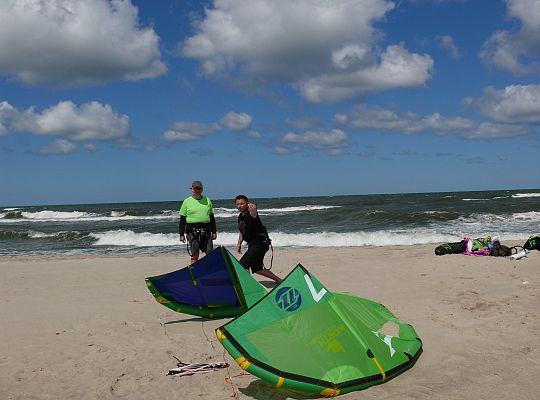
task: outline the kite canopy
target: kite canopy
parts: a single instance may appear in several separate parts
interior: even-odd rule
[[[193,264],[179,270],[162,275],[151,277],[145,279],[149,289],[159,303],[175,311],[208,318],[221,318],[238,316],[263,297],[268,291],[251,276],[228,250],[224,246],[220,246]]]
[[[216,334],[223,346],[242,368],[275,386],[323,396],[335,396],[382,383],[413,366],[422,351],[422,343],[412,326],[401,322],[384,306],[370,300],[349,295],[330,292],[302,266],[298,265],[283,282],[242,315],[217,329]]]

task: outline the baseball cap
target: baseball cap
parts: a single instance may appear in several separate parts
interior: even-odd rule
[[[202,188],[203,186],[202,182],[198,180],[196,180],[192,182],[191,188],[200,187]]]

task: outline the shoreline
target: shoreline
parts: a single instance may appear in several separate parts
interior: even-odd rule
[[[0,255],[0,262],[4,260],[19,261],[59,260],[74,260],[97,259],[103,258],[108,259],[120,258],[171,257],[187,258],[185,251],[176,251],[172,250],[169,252],[147,253],[108,253],[98,254],[50,255]],[[425,248],[427,252],[429,248],[434,256],[434,249],[444,242],[430,244],[392,245],[387,245],[375,246],[371,245],[361,246],[340,246],[318,247],[304,247],[300,246],[296,247],[289,246],[285,247],[274,247],[274,251],[289,253],[297,251],[303,252],[306,251],[318,251],[351,249],[380,250],[394,248],[400,248],[404,249],[413,248]],[[521,246],[525,243],[526,239],[522,241],[512,240],[504,241],[503,244],[509,247],[516,246]],[[234,251],[234,246],[225,246],[237,259],[242,256]],[[269,251],[265,259],[270,257],[271,251]],[[220,245],[214,245],[215,248]]]

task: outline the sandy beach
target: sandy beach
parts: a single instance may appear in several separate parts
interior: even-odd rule
[[[153,256],[66,258],[0,258],[0,399],[227,399],[234,395],[241,399],[296,399],[309,398],[289,391],[275,389],[254,376],[244,374],[216,340],[213,330],[228,320],[206,320],[173,312],[157,303],[147,290],[144,278],[181,268],[189,262],[185,253]],[[345,399],[537,399],[540,395],[540,318],[540,252],[533,251],[529,257],[516,261],[501,258],[458,255],[434,256],[432,245],[394,247],[274,249],[273,271],[284,277],[299,262],[332,291],[349,293],[381,302],[403,321],[413,325],[423,342],[424,352],[413,368],[387,383],[341,396]],[[228,362],[231,368],[190,376],[167,376],[167,372],[179,362],[175,358],[187,363]],[[257,279],[270,287],[270,282]]]

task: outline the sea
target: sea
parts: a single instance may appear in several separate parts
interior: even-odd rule
[[[262,221],[267,226],[274,248],[318,248],[322,247],[403,246],[461,241],[464,237],[498,236],[501,241],[524,241],[531,235],[540,234],[540,189],[511,190],[400,194],[351,195],[341,196],[258,198],[253,200],[257,205]],[[169,253],[187,253],[186,245],[179,242],[178,230],[180,201],[24,206],[18,207],[0,207],[0,256],[60,256],[123,255]],[[232,250],[237,240],[237,213],[233,199],[212,199],[218,231],[217,245],[222,244]]]

